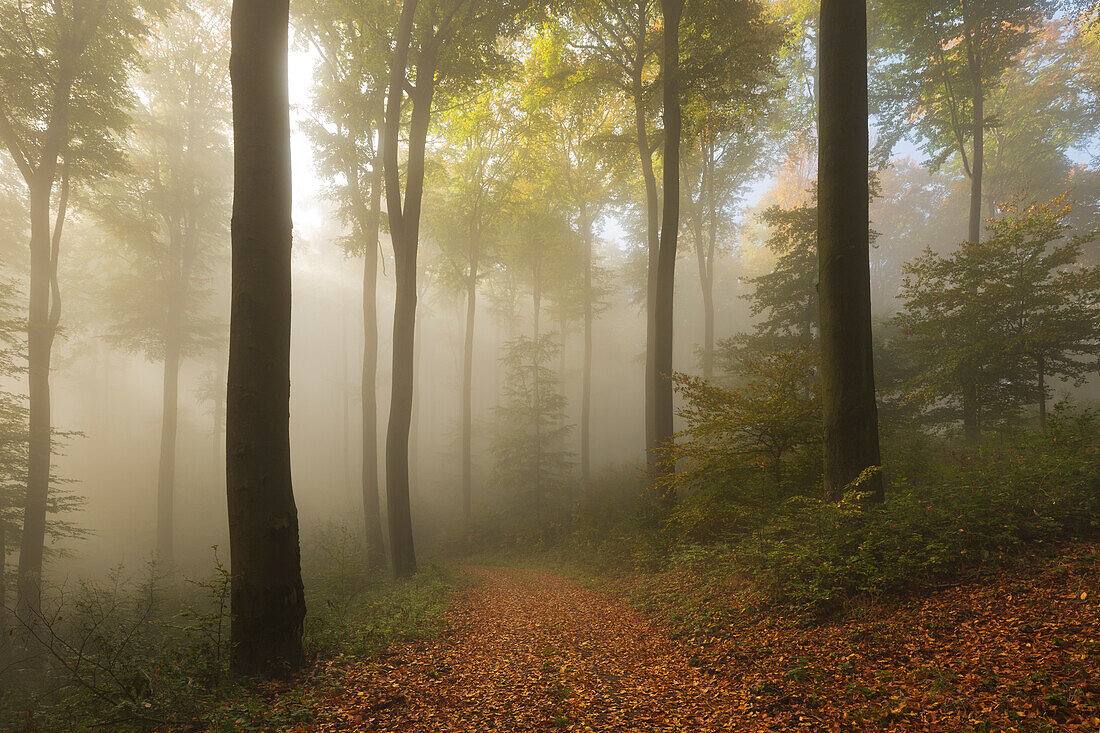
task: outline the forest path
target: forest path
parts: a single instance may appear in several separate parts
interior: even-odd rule
[[[700,731],[732,729],[729,713],[719,711],[717,701],[727,708],[740,702],[720,680],[693,666],[690,652],[666,637],[653,623],[612,599],[559,576],[527,570],[483,567],[465,570],[469,580],[447,617],[447,631],[436,638],[402,645],[377,662],[354,667],[343,682],[345,704],[333,706],[313,730],[444,731]]]

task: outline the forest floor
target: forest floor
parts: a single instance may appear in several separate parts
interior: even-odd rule
[[[484,567],[466,569],[441,636],[397,645],[375,660],[326,660],[310,677],[326,682],[309,696],[314,718],[298,730],[321,731],[674,731],[839,730],[994,731],[1099,731],[1100,720],[1100,548],[1081,545],[1059,555],[920,597],[867,607],[829,623],[809,625],[792,617],[762,614],[717,636],[682,634],[610,595],[554,574],[525,569]]]

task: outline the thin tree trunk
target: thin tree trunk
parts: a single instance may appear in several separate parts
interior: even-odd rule
[[[588,218],[586,205],[582,210],[582,225],[584,229],[584,347],[582,377],[582,398],[580,424],[581,445],[580,450],[581,478],[582,489],[587,493],[591,487],[591,453],[590,434],[591,412],[591,385],[592,381],[594,300],[592,279],[593,249],[592,223]]]
[[[1047,419],[1047,397],[1045,383],[1045,357],[1040,354],[1037,358],[1037,383],[1039,398],[1039,416],[1040,428],[1045,428]]]
[[[413,574],[416,568],[409,495],[409,445],[414,383],[413,379],[415,338],[417,255],[420,209],[422,199],[426,141],[434,92],[436,47],[430,43],[421,46],[417,67],[417,85],[411,95],[412,111],[408,143],[408,157],[405,194],[402,198],[398,152],[402,105],[414,16],[417,0],[404,0],[395,38],[394,52],[386,110],[383,152],[388,215],[395,256],[396,295],[394,321],[391,405],[386,446],[387,501],[390,529],[391,555],[395,575],[401,578]]]
[[[9,655],[10,643],[9,631],[6,566],[7,546],[6,528],[7,524],[7,505],[4,495],[0,492],[0,667],[5,665]]]
[[[462,494],[463,516],[468,524],[472,518],[472,394],[474,335],[477,299],[477,282],[479,262],[479,246],[480,231],[475,227],[471,235],[469,254],[466,305],[461,411],[462,431]]]
[[[684,0],[662,0],[664,23],[663,91],[665,142],[663,177],[663,207],[654,309],[655,317],[655,333],[653,391],[655,396],[654,441],[649,450],[655,454],[670,443],[674,435],[673,390],[671,378],[673,370],[674,288],[680,198],[679,153],[681,126],[679,63],[679,26]],[[656,464],[657,474],[670,473],[675,469],[667,460]],[[667,503],[673,503],[676,497],[669,491],[662,499]]]
[[[969,225],[969,241],[976,243],[981,242],[985,123],[984,114],[984,91],[981,76],[981,59],[974,27],[971,18],[971,10],[968,0],[963,0],[962,4],[964,16],[965,38],[972,89],[972,132],[971,183]]]
[[[708,144],[709,185],[707,191],[707,202],[710,215],[709,222],[708,240],[706,247],[704,289],[703,287],[704,315],[704,377],[709,379],[713,376],[715,336],[715,308],[714,301],[715,263],[719,222],[719,215],[716,202],[714,144]]]
[[[340,319],[342,342],[340,386],[338,394],[341,405],[342,416],[341,435],[341,447],[342,451],[341,460],[343,474],[342,491],[345,495],[350,494],[352,485],[351,479],[350,418],[350,378],[348,366],[350,355],[347,318],[347,311],[341,303],[340,311],[341,315]]]
[[[235,144],[232,238],[232,299],[227,401],[227,486],[231,553],[232,669],[239,674],[282,674],[303,664],[302,634],[305,605],[301,575],[298,522],[291,477],[289,421],[290,382],[292,199],[288,72],[289,0],[235,0],[233,5],[231,71]]]
[[[182,315],[177,293],[171,293],[167,328],[165,334],[165,356],[163,365],[162,422],[158,479],[157,506],[157,534],[156,543],[158,560],[169,567],[174,561],[173,523],[178,421],[178,393],[181,345],[180,340],[181,319]],[[180,287],[180,283],[174,283],[174,289]]]
[[[364,345],[362,368],[362,489],[365,533],[367,544],[368,560],[372,567],[383,567],[386,560],[381,518],[378,470],[377,388],[378,337],[377,320],[377,284],[379,232],[383,181],[380,155],[376,155],[373,165],[370,209],[367,216],[364,247],[363,310]]]
[[[869,225],[866,3],[862,0],[822,0],[820,27],[819,198],[818,218],[819,292],[825,491],[830,500],[839,500],[845,489],[867,468],[881,465],[873,364],[869,256]],[[880,472],[860,488],[877,501],[883,500],[883,482]]]
[[[694,222],[694,236],[704,315],[703,378],[710,379],[713,375],[713,356],[714,322],[713,290],[708,255],[709,249],[705,241],[701,201]]]
[[[535,461],[534,466],[535,478],[535,512],[536,526],[539,538],[542,539],[542,446],[541,423],[542,412],[541,397],[539,345],[541,302],[541,292],[538,265],[534,269],[533,287],[533,348],[532,352],[533,358],[533,391],[534,397],[532,414],[534,419],[535,443]]]

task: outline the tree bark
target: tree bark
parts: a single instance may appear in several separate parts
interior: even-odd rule
[[[472,519],[472,380],[478,272],[479,264],[480,230],[475,226],[470,239],[466,301],[466,309],[461,410],[462,432],[462,495],[463,515],[467,525]]]
[[[365,533],[367,545],[368,561],[372,567],[384,567],[386,560],[381,515],[378,470],[377,387],[378,341],[377,314],[377,279],[379,233],[383,180],[380,153],[373,162],[373,175],[371,187],[371,202],[365,224],[363,291],[363,316],[364,344],[361,381],[362,404],[362,489]]]
[[[647,462],[650,472],[654,469],[655,456],[652,450],[655,438],[655,406],[656,395],[654,389],[656,329],[655,308],[657,275],[660,240],[660,220],[658,194],[645,114],[643,76],[645,60],[646,13],[647,1],[639,2],[638,41],[633,67],[632,89],[634,101],[636,146],[638,150],[645,189],[647,246],[648,263],[647,270],[646,315],[647,330],[645,376],[645,439]]]
[[[654,306],[654,372],[652,376],[652,388],[655,397],[654,439],[650,449],[655,455],[672,440],[674,434],[673,391],[671,376],[673,371],[674,285],[680,202],[679,155],[681,128],[679,65],[679,24],[684,4],[684,0],[661,0],[664,19],[663,98],[664,109],[665,147],[663,173],[663,204]],[[675,468],[665,460],[655,465],[656,474],[670,474]],[[675,498],[670,492],[662,498],[667,503],[675,502]]]
[[[417,252],[420,210],[423,191],[426,140],[435,80],[435,41],[421,45],[417,66],[417,85],[411,93],[412,112],[409,132],[406,188],[402,197],[398,153],[403,95],[407,82],[406,73],[417,0],[404,0],[397,28],[386,109],[383,152],[388,214],[395,255],[396,296],[394,321],[391,405],[386,446],[387,498],[393,571],[398,578],[414,574],[416,568],[409,495],[409,439],[412,412],[416,301]]]
[[[592,224],[588,215],[587,206],[582,206],[582,223],[584,239],[584,296],[583,331],[584,347],[582,374],[582,394],[580,424],[580,453],[581,483],[583,491],[587,493],[591,487],[591,442],[590,438],[592,369],[593,355],[593,325],[594,313],[592,273],[593,259],[593,243]]]
[[[532,354],[533,415],[534,421],[535,447],[534,477],[535,481],[535,515],[537,532],[540,539],[543,535],[542,512],[542,465],[541,396],[539,347],[541,302],[541,293],[539,268],[536,263],[533,273],[533,282],[532,299],[533,303]]]
[[[18,570],[16,616],[25,624],[35,624],[41,614],[41,587],[51,462],[51,402],[49,381],[52,345],[56,329],[50,323],[51,279],[55,271],[51,256],[50,205],[53,178],[40,171],[30,186],[31,252],[28,334],[29,444],[28,479]]]
[[[867,468],[881,465],[873,361],[870,288],[869,242],[868,128],[866,3],[862,0],[822,0],[820,28],[819,187],[818,232],[820,324],[825,490],[829,500],[840,500],[845,489]],[[882,501],[884,489],[880,472],[860,488],[876,501]]]
[[[232,299],[227,401],[227,484],[232,573],[232,669],[239,674],[283,674],[303,664],[302,634],[305,604],[301,577],[298,520],[291,480],[289,421],[290,381],[292,201],[288,73],[289,0],[235,0],[233,6],[231,71],[235,146],[232,236]]]
[[[984,166],[984,88],[981,76],[982,63],[979,49],[974,46],[978,42],[971,17],[971,10],[968,0],[963,0],[962,5],[964,16],[965,38],[969,70],[971,77],[973,111],[972,130],[971,184],[968,240],[977,244],[981,241],[983,180]]]
[[[165,334],[165,356],[163,366],[162,407],[162,421],[158,478],[157,509],[157,536],[156,543],[158,560],[169,567],[174,562],[173,521],[174,493],[178,421],[178,393],[181,350],[181,309],[178,292],[172,292],[169,297],[167,328]],[[182,285],[178,282],[171,285],[174,291]]]

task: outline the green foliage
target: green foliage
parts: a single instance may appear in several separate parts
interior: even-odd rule
[[[124,166],[122,136],[128,123],[126,111],[136,99],[128,83],[131,74],[139,65],[140,46],[152,23],[168,9],[168,0],[109,0],[94,4],[70,0],[54,2],[37,1],[2,4],[0,12],[0,78],[0,137],[28,182],[37,166],[52,164],[51,156],[60,154],[77,179],[99,178]]]
[[[103,286],[94,302],[106,311],[101,315],[113,325],[109,337],[119,345],[158,360],[164,358],[168,341],[177,341],[183,355],[194,355],[222,344],[225,324],[208,313],[213,272],[228,261],[232,162],[230,137],[229,36],[228,8],[216,0],[192,0],[160,24],[144,49],[148,62],[132,84],[138,96],[127,141],[128,168],[97,187],[89,203],[106,235],[93,254],[102,263],[98,272]]]
[[[909,135],[926,149],[933,171],[953,155],[958,155],[967,176],[972,173],[974,134],[975,100],[981,100],[996,88],[1007,70],[1015,64],[1019,53],[1030,43],[1050,3],[1027,0],[975,0],[965,3],[942,0],[915,3],[908,0],[885,0],[874,5],[872,17],[881,34],[872,98],[884,123],[876,151],[884,161],[899,138]],[[981,119],[983,132],[995,122],[984,113]]]
[[[42,619],[24,629],[48,652],[46,671],[38,668],[33,660],[25,671],[17,654],[2,675],[12,704],[5,707],[46,730],[90,730],[110,726],[112,730],[150,730],[157,726],[188,724],[205,716],[208,706],[228,682],[229,608],[229,572],[215,554],[214,572],[208,578],[181,584],[170,580],[153,564],[142,577],[127,576],[120,568],[110,573],[104,581],[82,581],[71,593],[60,587],[50,594]]]
[[[956,418],[967,384],[976,386],[985,425],[1016,415],[1022,405],[1047,398],[1046,378],[1079,379],[1094,367],[1100,328],[1096,307],[1100,291],[1100,269],[1079,265],[1083,238],[1065,239],[1070,208],[1061,198],[1048,203],[1004,207],[1004,215],[987,223],[988,238],[983,243],[965,243],[953,254],[941,255],[929,250],[906,267],[901,293],[905,309],[893,319],[902,334],[898,345],[918,369],[907,387],[910,399],[918,402],[941,424]]]
[[[508,343],[501,361],[505,369],[504,404],[496,408],[496,433],[493,449],[496,459],[494,482],[516,499],[515,510],[524,524],[533,519],[536,532],[541,537],[547,517],[561,514],[571,482],[573,463],[565,442],[573,426],[563,424],[566,398],[560,392],[557,376],[550,365],[560,348],[548,334],[535,339],[520,336]]]
[[[1045,429],[999,445],[988,445],[953,461],[943,454],[935,476],[911,482],[903,475],[891,475],[893,488],[884,505],[870,509],[850,499],[836,505],[799,497],[785,503],[766,526],[734,549],[774,599],[813,612],[833,611],[855,595],[893,593],[926,587],[955,577],[961,573],[1019,553],[1031,545],[1093,535],[1100,531],[1100,419],[1095,412],[1060,412]]]
[[[278,705],[272,705],[271,692],[258,683],[230,679],[229,671],[230,619],[229,596],[231,576],[215,550],[213,570],[204,579],[184,580],[168,577],[154,564],[143,575],[131,576],[117,568],[105,580],[81,582],[75,589],[51,589],[41,622],[29,630],[49,653],[43,668],[14,654],[0,674],[0,727],[74,731],[108,730],[121,732],[172,729],[205,729],[228,732],[281,730],[312,720],[311,689],[323,683],[314,674],[300,687],[281,693]],[[391,643],[436,632],[449,600],[452,578],[438,567],[428,567],[410,579],[398,581],[371,574],[360,534],[332,524],[305,534],[303,565],[310,610],[306,620],[306,643],[312,655],[374,655]]]
[[[775,504],[792,495],[816,493],[820,472],[820,410],[815,378],[816,356],[806,348],[754,358],[743,356],[739,362],[742,385],[728,390],[710,381],[677,373],[673,380],[684,401],[678,413],[687,425],[661,459],[679,466],[658,488],[682,498],[668,521],[672,534],[703,540],[735,534],[760,523]]]
[[[439,566],[423,563],[415,575],[408,579],[394,580],[388,574],[371,571],[362,533],[341,525],[327,524],[315,528],[306,534],[303,544],[303,575],[306,580],[307,612],[304,641],[311,652],[324,656],[342,654],[363,656],[377,653],[393,642],[426,636],[437,631],[448,601],[453,578]]]
[[[771,230],[766,245],[778,258],[770,272],[752,279],[754,291],[746,296],[751,302],[751,315],[764,317],[755,325],[755,334],[728,339],[723,347],[727,359],[735,358],[740,345],[764,353],[797,345],[816,346],[818,319],[818,300],[816,291],[817,269],[817,204],[804,204],[789,209],[773,206],[765,210],[759,218]]]

